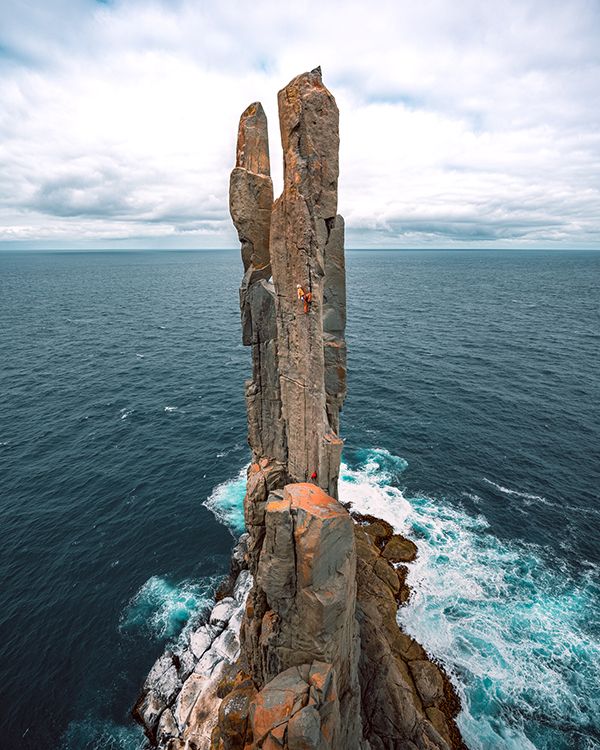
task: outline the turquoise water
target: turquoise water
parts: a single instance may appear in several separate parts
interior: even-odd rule
[[[464,702],[459,723],[471,748],[563,750],[600,748],[599,497],[600,434],[598,373],[600,252],[348,252],[350,393],[342,418],[346,445],[340,495],[361,511],[379,514],[419,542],[419,555],[408,576],[415,593],[400,615],[403,625],[445,664]],[[4,324],[0,334],[0,517],[3,533],[0,603],[0,683],[3,689],[3,744],[22,748],[54,747],[66,750],[141,748],[144,739],[128,717],[140,685],[155,657],[205,610],[227,565],[234,535],[242,529],[243,476],[248,461],[242,383],[249,370],[249,353],[240,345],[237,297],[240,263],[236,251],[185,253],[0,253],[0,300]]]

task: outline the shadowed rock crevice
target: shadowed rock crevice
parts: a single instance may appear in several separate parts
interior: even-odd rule
[[[240,290],[242,341],[252,352],[252,377],[245,385],[251,465],[248,470],[244,512],[246,532],[235,551],[231,577],[206,621],[195,624],[178,653],[167,652],[152,669],[134,712],[154,746],[170,750],[461,750],[463,746],[454,718],[460,706],[449,681],[418,644],[397,626],[397,608],[409,598],[405,567],[417,554],[416,546],[379,519],[352,516],[337,500],[341,453],[340,414],[346,394],[346,290],[343,219],[337,212],[339,115],[335,99],[325,86],[319,68],[294,78],[277,96],[284,166],[283,194],[273,203],[266,116],[259,102],[250,105],[241,116],[230,188],[230,211],[240,239],[244,272]]]

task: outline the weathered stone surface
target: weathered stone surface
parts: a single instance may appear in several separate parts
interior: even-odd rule
[[[275,312],[275,290],[269,280],[271,273],[269,241],[273,192],[269,166],[268,133],[266,116],[259,102],[249,106],[241,116],[238,132],[236,163],[230,177],[230,212],[241,242],[244,275],[240,289],[240,302],[243,344],[252,346],[253,378],[246,385],[246,399],[249,425],[248,438],[255,457],[267,456],[284,462],[286,455],[285,425],[282,419],[277,351]]]
[[[274,285],[277,291],[276,302],[282,413],[286,426],[288,449],[288,474],[297,483],[312,480],[336,498],[341,444],[337,435],[339,427],[339,411],[345,395],[345,287],[343,267],[343,221],[337,216],[338,136],[338,111],[334,98],[322,83],[320,68],[293,79],[278,95],[280,123],[284,156],[284,187],[282,196],[275,202],[271,219],[270,251]],[[298,298],[298,287],[313,296],[304,313],[303,301]]]
[[[417,546],[410,540],[396,534],[392,536],[386,544],[382,552],[383,557],[393,563],[413,561],[417,555]]]
[[[219,708],[219,714],[218,721],[212,732],[211,747],[215,750],[236,750],[247,747],[252,742],[252,732],[249,726],[249,715],[252,704],[257,692],[252,680],[242,673],[238,673],[230,690],[223,700]]]
[[[236,600],[232,597],[228,597],[223,599],[215,606],[211,612],[209,621],[211,626],[223,629],[227,624],[236,608],[237,604]]]
[[[190,647],[196,659],[200,659],[210,647],[214,638],[212,634],[205,625],[190,634]]]
[[[428,660],[413,661],[409,664],[414,680],[424,706],[428,708],[437,704],[443,699],[444,693],[444,685],[442,676],[437,666]]]
[[[357,526],[355,530],[357,547],[357,612],[361,633],[360,679],[362,691],[361,705],[365,738],[372,748],[415,748],[467,750],[454,721],[460,707],[455,693],[449,681],[437,666],[429,661],[422,647],[400,629],[397,623],[395,596],[382,570],[393,570],[392,564],[381,554],[392,532],[387,524],[377,525],[374,519],[368,519],[368,525]]]
[[[177,691],[180,686],[177,673],[177,668],[171,653],[167,652],[156,661],[149,674],[145,685],[168,704]]]
[[[355,556],[353,522],[346,510],[322,490],[310,483],[287,484],[282,493],[270,493],[265,508],[265,534],[256,568],[255,608],[249,613],[241,634],[244,652],[258,686],[263,685],[290,667],[316,660],[335,666],[345,747],[355,748],[360,738],[359,692],[357,679],[358,635],[355,613]]]
[[[426,713],[428,718],[436,730],[446,741],[452,747],[452,739],[446,716],[439,708],[433,706],[426,709]]]
[[[240,120],[236,153],[236,166],[232,172],[230,184],[230,211],[242,244],[242,253],[245,271],[252,267],[255,272],[269,267],[269,235],[270,215],[273,199],[273,192],[270,174],[267,119],[261,104],[256,101],[248,107],[241,116]]]
[[[241,570],[232,587],[234,595],[216,604],[208,618],[213,624],[200,624],[192,630],[185,642],[177,645],[176,653],[167,652],[159,658],[148,675],[142,694],[133,712],[134,716],[143,726],[149,739],[160,748],[177,747],[178,742],[195,742],[197,747],[207,747],[218,713],[221,697],[217,692],[223,676],[239,656],[239,630],[249,591],[252,585],[252,577],[248,570]]]
[[[387,522],[381,519],[377,519],[372,517],[366,517],[370,519],[363,527],[366,533],[373,538],[378,547],[383,548],[387,542],[393,535],[393,527]]]
[[[355,746],[344,744],[335,679],[335,672],[330,664],[316,662],[290,668],[280,673],[259,692],[250,709],[250,718],[254,742],[252,747],[279,748],[286,750],[333,750]]]
[[[406,661],[406,656],[419,657],[424,656],[421,648],[399,630],[396,620],[396,600],[384,570],[394,572],[390,563],[380,555],[379,544],[385,536],[371,527],[355,527],[357,542],[357,615],[360,626],[361,647],[359,669],[362,692],[361,705],[365,737],[372,748],[393,749],[410,740],[418,748],[448,750],[452,747],[426,717],[420,693],[415,686],[410,668],[414,662]]]
[[[133,717],[144,726],[149,737],[154,740],[162,713],[173,701],[181,688],[181,684],[176,663],[171,652],[167,651],[154,664],[144,684],[142,693],[133,710]]]
[[[339,434],[340,425],[339,414],[346,396],[347,387],[346,374],[346,346],[345,337],[346,315],[346,293],[344,243],[344,219],[338,215],[328,223],[329,236],[324,251],[325,273],[323,296],[323,327],[326,403],[329,424],[334,434]]]
[[[178,728],[172,713],[168,708],[162,713],[156,734],[158,744],[166,744],[170,739],[178,736]]]
[[[248,106],[241,116],[238,131],[238,135],[236,147],[236,166],[256,174],[270,176],[270,170],[267,119],[260,102],[254,102]]]
[[[396,572],[387,560],[380,558],[375,563],[373,570],[380,580],[387,584],[392,592],[395,594],[400,590],[400,583]]]

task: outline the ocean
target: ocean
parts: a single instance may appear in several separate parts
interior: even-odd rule
[[[600,251],[365,251],[347,251],[349,394],[343,413],[344,454],[340,496],[360,510],[385,517],[419,544],[419,554],[408,575],[414,591],[399,620],[448,669],[464,704],[458,723],[471,750],[590,750],[600,746]],[[248,459],[243,388],[251,364],[248,350],[241,346],[237,290],[242,272],[238,251],[0,252],[0,531],[0,681],[3,747],[68,750],[138,750],[144,739],[130,718],[130,708],[155,657],[209,606],[216,586],[228,568],[230,550],[244,523],[241,508]]]

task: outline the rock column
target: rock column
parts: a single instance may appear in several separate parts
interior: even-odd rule
[[[275,315],[275,289],[270,281],[271,273],[269,239],[273,193],[269,159],[267,119],[260,103],[253,103],[242,114],[239,125],[235,166],[230,177],[230,212],[241,242],[244,275],[240,290],[240,302],[243,344],[252,347],[253,378],[246,383],[246,398],[248,418],[248,439],[255,458],[268,457],[283,464],[286,460],[285,426],[282,418],[277,353],[277,339]]]
[[[343,275],[343,220],[337,216],[337,195],[339,139],[338,128],[339,114],[334,98],[321,81],[321,72],[319,68],[292,80],[278,95],[280,124],[284,158],[284,190],[273,208],[270,236],[270,252],[274,283],[277,290],[276,303],[282,411],[287,430],[288,448],[288,474],[294,482],[314,481],[332,496],[336,497],[342,442],[337,434],[340,408],[345,395],[345,291]],[[306,313],[297,292],[299,287],[312,296]]]
[[[317,69],[294,78],[279,94],[279,113],[284,156],[284,190],[274,206],[265,113],[258,102],[247,107],[240,120],[235,167],[230,180],[230,210],[241,241],[244,275],[240,291],[243,342],[252,349],[252,378],[246,385],[249,443],[252,450],[244,508],[247,531],[234,552],[231,577],[206,622],[196,622],[175,652],[167,651],[154,665],[134,711],[152,744],[162,750],[352,750],[465,750],[454,720],[459,704],[448,680],[417,643],[397,627],[397,604],[407,601],[406,570],[397,564],[415,558],[416,546],[396,534],[386,522],[365,516],[354,519],[336,499],[342,442],[339,436],[339,416],[346,392],[344,224],[337,212],[338,146],[338,110]]]

